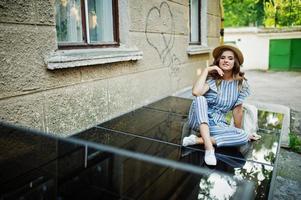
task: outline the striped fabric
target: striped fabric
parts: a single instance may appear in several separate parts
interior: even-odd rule
[[[236,106],[242,103],[246,97],[250,95],[249,87],[246,81],[243,82],[242,88],[238,91],[238,81],[235,80],[229,81],[222,80],[219,86],[217,88],[215,80],[209,79],[205,82],[209,85],[209,89],[204,96],[199,96],[194,99],[191,105],[189,113],[189,126],[195,131],[199,132],[199,128],[201,123],[207,123],[209,126],[210,134],[215,140],[217,146],[237,146],[242,145],[248,142],[248,134],[244,130],[229,126],[226,121],[225,116],[227,112],[231,110]]]

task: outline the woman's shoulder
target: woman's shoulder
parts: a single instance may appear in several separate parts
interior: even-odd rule
[[[247,80],[245,78],[242,82],[242,87],[249,88],[250,85],[249,84]]]
[[[243,80],[242,84],[241,85],[240,93],[250,94],[250,86],[247,80]]]

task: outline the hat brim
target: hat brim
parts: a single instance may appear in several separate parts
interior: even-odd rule
[[[224,44],[226,45],[222,45],[217,47],[213,50],[212,54],[215,60],[220,55],[223,50],[228,50],[226,49],[233,51],[235,54],[241,66],[243,64],[244,60],[244,58],[242,52],[236,47],[232,45],[230,45]]]

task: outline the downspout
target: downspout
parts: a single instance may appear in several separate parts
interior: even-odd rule
[[[220,43],[221,45],[224,44],[224,13],[223,0],[220,0],[220,8],[221,22],[220,37]]]

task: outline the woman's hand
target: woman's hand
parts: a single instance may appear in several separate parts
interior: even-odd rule
[[[217,66],[215,65],[207,67],[208,68],[208,72],[214,71],[218,71],[216,72],[222,77],[224,74],[223,70]]]
[[[256,133],[251,133],[249,136],[249,141],[255,140],[254,141],[261,139],[261,136]]]

